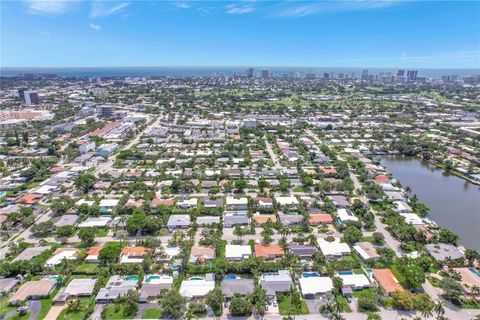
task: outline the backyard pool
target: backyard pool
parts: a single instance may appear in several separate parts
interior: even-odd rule
[[[124,279],[124,280],[129,281],[138,281],[139,279],[138,275],[133,275],[129,276],[125,276]]]
[[[340,275],[352,275],[355,273],[352,271],[338,271],[337,274]]]
[[[318,277],[319,277],[319,274],[316,272],[303,272],[303,275],[302,273],[303,278]]]
[[[188,279],[190,280],[206,280],[202,277],[198,276],[193,276]]]
[[[479,278],[480,278],[480,274],[475,268],[471,267],[468,269]]]
[[[225,275],[224,280],[234,280],[239,279],[239,277],[233,274],[231,274],[226,276]]]
[[[145,280],[145,283],[153,283],[158,282],[159,279],[160,281],[160,276],[154,275],[150,275],[152,276],[147,276]]]

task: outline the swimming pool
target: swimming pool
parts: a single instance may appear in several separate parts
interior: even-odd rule
[[[6,192],[4,191],[0,191],[0,197],[2,197],[6,195]]]
[[[371,278],[373,273],[372,269],[365,269],[365,270],[367,273],[368,277],[370,277]]]
[[[160,276],[154,275],[150,275],[152,276],[147,276],[145,280],[145,283],[153,283],[158,282],[159,279],[160,281]]]
[[[133,275],[129,276],[125,276],[124,279],[124,280],[129,281],[138,281],[139,279],[138,275]]]
[[[480,278],[480,274],[475,268],[471,267],[468,269],[479,278]]]
[[[231,274],[226,276],[225,275],[224,280],[234,280],[239,279],[239,277],[233,274]]]
[[[199,276],[193,276],[188,279],[190,280],[204,280],[204,278]]]
[[[303,278],[318,277],[319,277],[319,274],[316,272],[303,272],[303,275],[302,273]]]
[[[353,271],[338,271],[337,274],[340,275],[352,275],[354,274]]]
[[[53,276],[47,276],[43,279],[48,280],[52,280],[58,282],[59,282],[59,277],[55,275],[51,275]]]

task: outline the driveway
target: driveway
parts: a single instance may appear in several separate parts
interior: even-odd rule
[[[38,300],[31,300],[27,302],[28,310],[31,314],[29,318],[29,320],[36,320],[38,316],[39,312],[41,308],[40,301]]]

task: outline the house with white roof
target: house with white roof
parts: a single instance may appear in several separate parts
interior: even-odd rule
[[[314,299],[318,297],[327,293],[331,292],[333,288],[333,284],[332,280],[328,277],[312,276],[314,277],[302,277],[298,280],[299,282],[301,292],[302,296],[306,299]]]
[[[338,218],[341,222],[350,221],[358,221],[358,219],[357,217],[353,215],[353,214],[351,210],[342,208],[337,210],[336,214]]]
[[[108,224],[112,219],[111,217],[107,216],[100,216],[98,217],[90,217],[85,220],[78,225],[79,228],[93,227],[97,227],[101,228],[107,226]]]
[[[248,200],[246,197],[236,198],[232,197],[228,196],[230,197],[226,197],[226,209],[229,210],[247,210],[248,206]]]
[[[351,253],[351,249],[347,243],[340,242],[339,238],[335,239],[335,241],[331,242],[327,241],[322,238],[318,238],[320,239],[317,239],[319,248],[323,254],[327,259],[340,258],[345,255],[347,255]]]
[[[48,259],[45,264],[48,267],[52,267],[60,264],[64,259],[71,260],[75,260],[78,249],[74,248],[59,248],[54,252],[53,256]]]
[[[215,274],[209,273],[204,276],[193,276],[188,279],[182,281],[179,291],[180,295],[188,299],[204,298],[207,294],[215,288]]]
[[[405,222],[408,224],[415,226],[418,226],[425,225],[425,223],[421,217],[416,214],[412,213],[400,213],[401,216],[405,218]]]
[[[119,199],[101,199],[99,205],[100,212],[107,213],[105,212],[110,212],[118,205],[119,201]]]
[[[248,245],[226,245],[225,250],[225,258],[230,261],[242,261],[246,260],[250,257],[252,256],[252,251],[250,246]]]
[[[278,204],[281,206],[285,206],[294,207],[298,206],[299,202],[297,198],[294,196],[276,196],[275,199],[277,204]]]
[[[366,275],[362,274],[354,274],[353,272],[350,274],[343,274],[340,272],[335,275],[341,278],[343,282],[343,287],[349,287],[353,290],[359,290],[361,289],[370,287],[371,284],[369,280]]]
[[[177,207],[180,208],[185,209],[189,209],[196,208],[198,203],[198,199],[196,198],[193,198],[189,199],[183,199],[178,201],[177,203]]]

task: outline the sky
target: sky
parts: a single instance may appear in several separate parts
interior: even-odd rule
[[[146,1],[70,0],[43,1],[35,0],[0,0],[1,10],[0,67],[90,67],[113,66],[298,66],[377,67],[381,68],[402,67],[431,68],[480,68],[480,1],[394,1],[390,0],[320,1]]]

